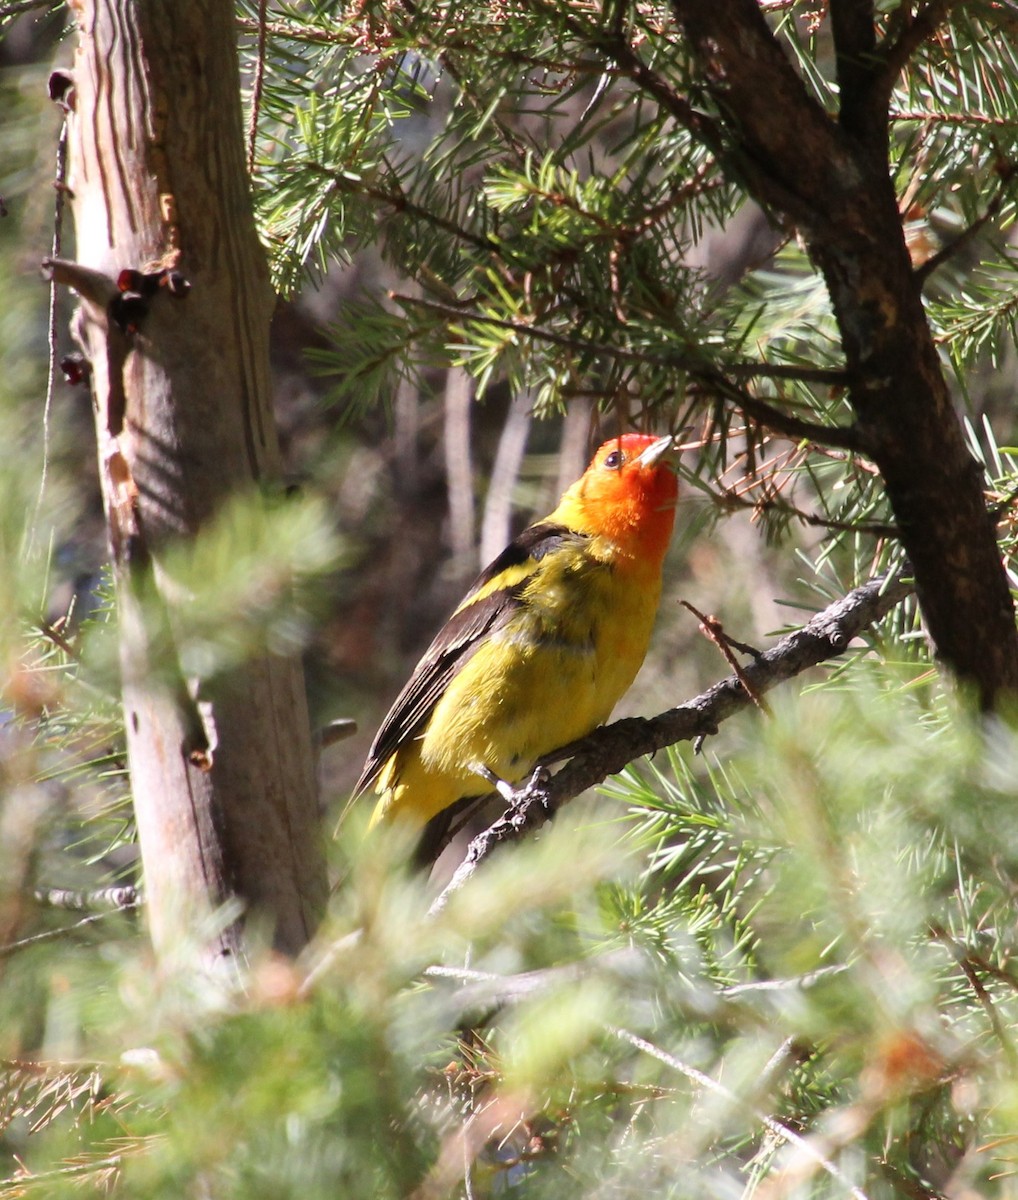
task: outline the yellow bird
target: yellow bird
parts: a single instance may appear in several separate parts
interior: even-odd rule
[[[663,561],[672,531],[678,490],[673,439],[626,433],[601,445],[582,477],[565,492],[553,513],[525,529],[479,576],[426,651],[377,732],[353,795],[373,789],[378,797],[371,822],[408,819],[421,828],[432,823],[424,842],[436,850],[463,802],[522,781],[542,757],[604,724],[636,675],[645,657],[660,598]]]

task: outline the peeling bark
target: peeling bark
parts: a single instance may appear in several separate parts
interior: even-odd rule
[[[70,186],[78,262],[54,264],[54,275],[75,287],[82,301],[75,328],[92,368],[100,474],[117,585],[127,745],[152,934],[158,949],[201,931],[201,919],[232,899],[272,930],[275,947],[293,954],[305,944],[318,919],[326,889],[303,674],[298,659],[264,655],[215,680],[184,680],[173,651],[182,616],[161,562],[167,543],[192,538],[229,497],[269,487],[279,468],[268,364],[268,325],[273,301],[265,261],[254,227],[244,160],[233,6],[230,0],[78,0],[72,6],[78,27],[69,124]],[[232,919],[207,949],[214,956],[235,956],[243,947],[243,919]]]

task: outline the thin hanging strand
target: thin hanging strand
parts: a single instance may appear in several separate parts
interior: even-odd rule
[[[48,314],[48,352],[47,381],[43,417],[43,454],[39,488],[33,513],[27,533],[26,560],[32,553],[48,479],[51,439],[51,418],[57,371],[58,336],[57,323],[57,281],[54,273],[50,280]],[[62,249],[62,229],[65,200],[68,127],[66,118],[61,127],[57,145],[53,229],[51,245],[51,259],[59,259]]]

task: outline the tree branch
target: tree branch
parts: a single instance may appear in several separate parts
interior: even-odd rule
[[[672,0],[672,10],[699,65],[699,70],[718,109],[722,126],[727,134],[723,166],[736,169],[756,199],[815,237],[823,237],[837,197],[852,189],[858,173],[850,140],[805,86],[755,0]]]
[[[517,790],[512,807],[488,829],[473,839],[459,868],[430,911],[439,912],[501,842],[520,840],[529,831],[540,827],[564,804],[640,757],[680,742],[698,739],[716,733],[721,721],[745,709],[755,707],[755,698],[808,669],[842,654],[855,637],[894,608],[913,591],[910,580],[875,578],[827,607],[743,669],[748,688],[733,674],[692,700],[652,718],[627,718],[597,729],[587,737],[548,756],[546,763],[570,759],[553,778],[542,770]]]
[[[809,441],[851,452],[866,452],[865,442],[857,426],[823,425],[797,417],[739,388],[717,371],[699,374],[692,368],[687,369],[706,386],[713,386],[723,397],[742,409],[746,415],[772,431],[796,441]]]
[[[885,42],[882,55],[884,67],[885,89],[888,95],[898,75],[918,48],[931,36],[947,15],[951,6],[951,0],[930,0],[912,20],[903,22],[903,28],[894,40]],[[902,0],[899,11],[903,14],[909,11],[909,0]]]
[[[998,190],[982,214],[928,259],[916,268],[915,273],[917,280],[923,285],[933,272],[949,260],[966,246],[998,215],[1003,204],[1008,195],[1017,171],[1012,163],[1001,168]]]
[[[601,48],[618,67],[621,73],[643,91],[652,96],[667,113],[719,159],[726,159],[729,153],[721,126],[708,114],[698,109],[647,64],[633,48],[628,38],[617,32],[608,36]]]
[[[876,40],[873,0],[830,0],[830,15],[836,58],[836,71],[840,97],[839,121],[847,131],[864,138],[881,132],[881,143],[886,136],[887,120],[886,105],[873,103],[874,55]]]
[[[1018,640],[1014,605],[983,495],[983,472],[966,445],[923,305],[920,286],[909,255],[886,153],[877,153],[876,121],[886,122],[886,99],[911,53],[936,31],[953,0],[928,0],[914,18],[905,3],[899,10],[901,20],[874,51],[875,64],[864,110],[857,112],[865,137],[832,120],[804,83],[754,0],[672,0],[673,10],[728,135],[735,138],[757,172],[746,176],[758,202],[783,208],[787,219],[798,225],[828,288],[850,380],[846,396],[856,416],[855,433],[878,468],[913,572],[926,626],[941,661],[971,688],[981,708],[992,710],[1005,694],[1018,693]],[[859,42],[858,12],[841,33],[848,43]]]
[[[589,342],[574,335],[544,328],[525,321],[494,317],[457,305],[391,292],[389,298],[406,307],[416,307],[464,323],[471,322],[511,331],[534,340],[618,360],[652,364],[684,371],[699,383],[740,408],[750,417],[777,433],[795,440],[805,440],[851,452],[866,452],[864,440],[854,426],[825,425],[803,419],[747,392],[726,376],[725,372],[745,377],[753,376],[824,383],[834,386],[845,381],[843,372],[821,368],[798,367],[786,364],[737,363],[718,368],[697,355],[680,352],[648,354],[613,344]]]
[[[0,3],[0,22],[33,10],[43,8],[57,8],[57,0],[8,0],[4,3]]]
[[[388,298],[405,307],[415,307],[461,322],[471,322],[511,331],[550,344],[637,363],[679,368],[717,384],[721,379],[721,372],[700,357],[679,351],[656,354],[631,349],[612,343],[598,343],[522,320],[516,320],[489,315],[469,307],[470,301],[452,304],[390,290]],[[841,386],[848,382],[848,375],[842,370],[785,364],[745,361],[725,365],[725,371],[734,377],[752,377],[782,379]]]

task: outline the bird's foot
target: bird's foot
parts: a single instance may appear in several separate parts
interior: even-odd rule
[[[547,805],[544,790],[551,777],[551,773],[547,766],[540,764],[534,768],[526,782],[513,789],[509,803],[514,812],[520,812],[526,810],[535,799],[540,803],[542,808],[547,809]]]
[[[470,770],[485,780],[508,804],[512,805],[515,797],[515,789],[511,783],[499,776],[482,762],[471,764]]]
[[[535,767],[525,782],[517,786],[502,778],[484,764],[476,763],[471,766],[472,772],[483,778],[506,802],[511,812],[517,814],[526,810],[536,797],[544,808],[546,806],[542,792],[550,777],[550,770],[545,766],[540,764]]]

